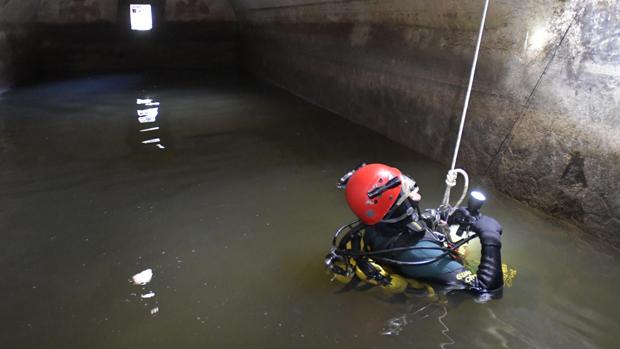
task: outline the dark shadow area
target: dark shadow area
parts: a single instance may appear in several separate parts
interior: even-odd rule
[[[48,9],[40,13],[34,13],[14,19],[9,16],[0,16],[0,87],[21,86],[51,80],[115,73],[199,72],[235,71],[237,67],[237,25],[234,19],[220,13],[192,14],[191,4],[180,10],[178,6],[186,3],[178,0],[175,6],[166,6],[166,0],[120,0],[117,7],[109,4],[84,2],[60,4],[57,10]],[[150,4],[152,16],[152,30],[132,30],[130,19],[130,4]],[[116,9],[116,15],[109,15],[110,9]],[[167,14],[166,7],[173,13]]]
[[[201,24],[191,23],[166,23],[152,33],[133,33],[118,25],[106,23],[91,24],[35,25],[26,35],[16,36],[10,40],[10,45],[16,48],[12,66],[15,85],[31,84],[38,81],[94,74],[135,72],[142,73],[162,71],[202,71],[235,70],[237,65],[236,42],[236,28],[234,23]]]

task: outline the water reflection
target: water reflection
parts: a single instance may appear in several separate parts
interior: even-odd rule
[[[417,322],[429,318],[434,318],[437,314],[436,318],[441,327],[440,331],[445,340],[438,345],[442,348],[455,344],[454,339],[449,335],[450,329],[444,321],[448,314],[448,310],[444,300],[427,303],[421,306],[418,304],[410,304],[407,311],[404,314],[388,319],[385,324],[381,334],[385,336],[397,336],[409,325],[413,325]]]
[[[494,325],[489,326],[486,331],[496,339],[498,344],[499,342],[503,348],[510,348],[510,338],[515,338],[519,340],[528,347],[535,348],[540,347],[534,343],[531,338],[527,336],[513,326],[507,322],[498,317],[495,312],[491,309],[487,309],[490,317],[493,321]]]
[[[160,102],[155,100],[152,98],[145,97],[136,99],[136,104],[139,109],[137,109],[138,122],[141,124],[149,124],[156,123],[159,115],[159,110]],[[161,138],[157,137],[157,133],[155,132],[160,130],[159,125],[140,129],[140,133],[144,133],[152,138],[143,139],[141,143],[146,145],[153,144],[159,149],[165,149],[165,147],[162,143]]]

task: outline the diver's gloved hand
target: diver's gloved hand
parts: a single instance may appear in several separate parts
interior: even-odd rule
[[[471,215],[468,209],[464,207],[458,207],[448,219],[448,224],[452,225],[456,224],[462,227],[466,227],[475,232],[479,237],[482,244],[492,246],[490,245],[501,247],[501,241],[502,227],[494,218],[480,214],[475,216]]]
[[[467,208],[463,207],[458,207],[447,219],[448,226],[449,225],[467,225],[475,219],[469,212]]]
[[[483,215],[479,215],[470,227],[471,230],[478,234],[482,245],[493,246],[501,247],[501,240],[500,236],[502,233],[502,227],[494,218],[487,216]]]

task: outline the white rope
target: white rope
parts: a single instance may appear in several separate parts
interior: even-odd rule
[[[471,68],[468,86],[463,107],[457,140],[452,161],[451,168],[446,177],[446,191],[445,191],[442,205],[449,205],[450,189],[456,185],[457,173],[462,173],[466,179],[466,184],[461,198],[455,206],[458,206],[465,198],[468,187],[468,181],[466,172],[461,169],[455,169],[457,159],[460,147],[461,140],[472,88],[481,42],[485,22],[489,3],[490,0],[485,0],[483,12],[478,35],[474,56]]]
[[[478,59],[482,36],[483,34],[485,21],[488,8],[489,0],[485,0],[484,8],[478,36],[476,46],[475,52],[471,69],[469,81],[464,103],[458,135],[452,163],[451,168],[453,171],[455,168],[456,162],[460,146],[462,135],[470,98],[474,77]]]

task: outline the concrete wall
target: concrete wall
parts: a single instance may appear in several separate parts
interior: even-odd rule
[[[101,21],[114,22],[118,20],[119,7],[129,3],[152,3],[165,8],[165,18],[169,21],[203,21],[228,22],[237,20],[231,4],[226,0],[136,0],[132,1],[126,0],[0,0],[0,23],[84,23]]]
[[[234,22],[236,17],[232,7],[228,1],[216,0],[175,0],[175,1],[166,1],[166,15],[170,20],[179,21],[225,21]]]
[[[118,1],[94,0],[40,0],[36,13],[36,22],[41,23],[55,23],[59,24],[78,23],[85,23],[101,21],[107,21],[111,22],[116,21]]]
[[[511,135],[498,160],[491,169],[495,181],[502,190],[512,193],[516,197],[552,213],[569,217],[587,228],[593,234],[620,248],[620,1],[587,1],[580,4],[572,22],[564,26],[564,40],[553,39],[552,43],[558,48],[555,57],[546,60],[547,68],[539,78],[540,84],[534,92],[527,108],[521,112]]]
[[[104,21],[116,22],[118,19],[119,7],[125,6],[129,3],[151,3],[162,7],[165,20],[173,22],[180,21],[186,22],[190,21],[211,22],[234,22],[236,18],[230,3],[226,0],[127,0],[39,0],[35,12],[37,22],[48,23],[77,23]]]
[[[17,62],[25,60],[24,56],[24,52],[27,48],[23,46],[16,45],[27,35],[27,25],[24,24],[36,15],[36,7],[39,1],[27,0],[20,1],[10,0],[0,0],[0,94],[9,88],[13,82],[18,69]]]
[[[537,0],[521,1],[493,0],[491,4],[458,165],[473,173],[487,176],[502,190],[517,198],[557,216],[566,217],[620,248],[620,61],[620,3],[613,0]],[[310,101],[386,135],[448,165],[451,158],[483,4],[482,0],[437,0],[433,1],[371,0],[233,0],[241,27],[243,64],[248,70]]]
[[[12,79],[10,75],[10,66],[12,63],[12,59],[11,54],[9,51],[9,40],[7,32],[4,30],[0,30],[0,94],[1,94],[8,89]]]
[[[12,40],[5,40],[0,36],[0,75],[1,84],[5,86],[12,81],[25,83],[59,76],[91,74],[100,72],[137,71],[158,71],[166,69],[205,70],[235,69],[237,65],[237,31],[235,13],[227,0],[0,0],[0,31]],[[148,2],[154,6],[154,31],[141,33],[129,31],[129,2],[133,3]]]

